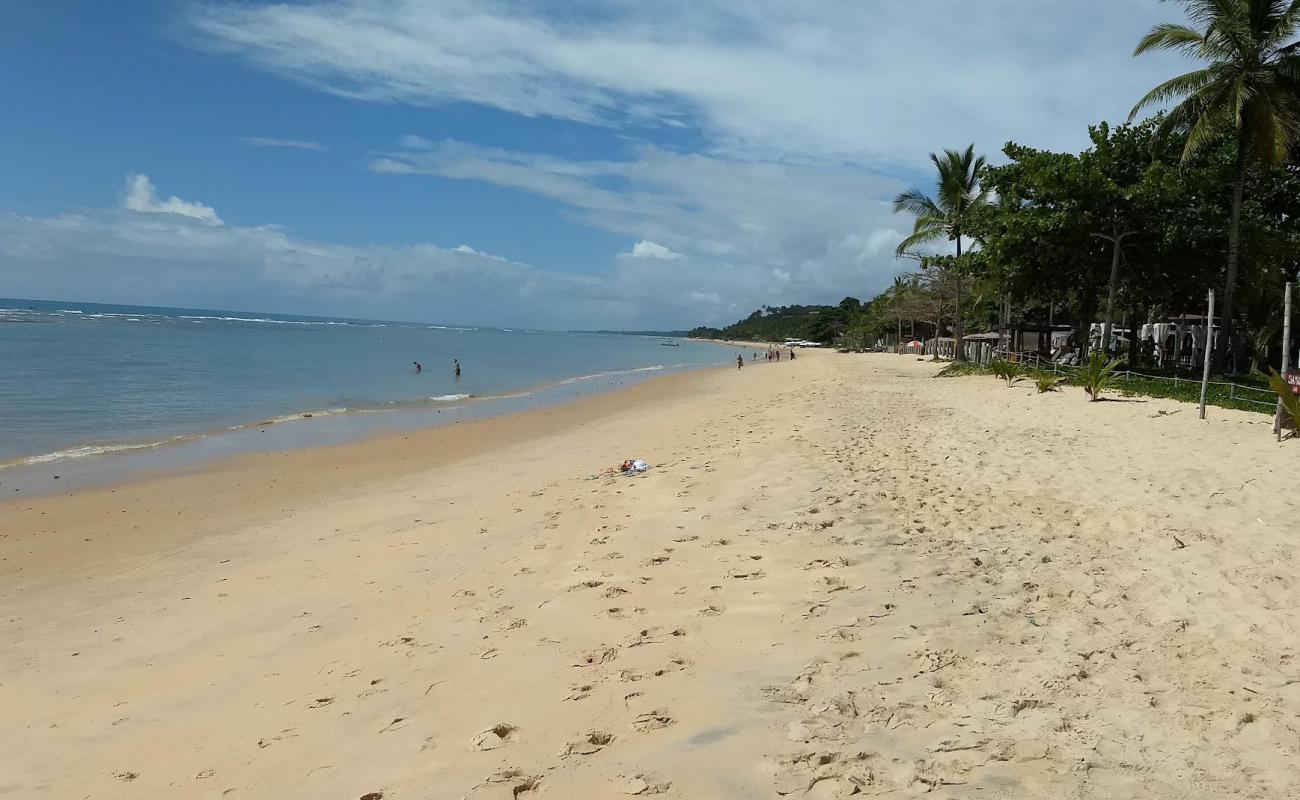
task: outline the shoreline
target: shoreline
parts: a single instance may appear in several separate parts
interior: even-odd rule
[[[704,367],[651,376],[613,388],[515,410],[406,429],[380,430],[361,438],[335,443],[310,443],[296,447],[244,451],[162,468],[142,468],[85,486],[48,481],[46,490],[0,495],[0,517],[14,515],[9,524],[22,528],[56,511],[69,512],[71,518],[82,522],[103,504],[143,507],[156,502],[172,508],[169,498],[208,494],[211,503],[254,510],[273,501],[281,481],[293,475],[303,481],[303,489],[320,496],[350,491],[368,483],[379,484],[415,470],[437,469],[482,454],[489,454],[616,415],[634,413],[638,408],[689,396],[720,370]],[[64,546],[53,537],[42,537],[42,546]],[[625,457],[612,452],[608,460],[615,464]],[[123,457],[111,454],[104,461],[122,461]],[[12,490],[10,479],[1,488]],[[7,573],[0,567],[0,579]]]
[[[122,485],[176,471],[193,472],[248,454],[299,451],[335,446],[520,413],[576,402],[591,396],[620,392],[645,381],[728,366],[720,361],[720,365],[696,364],[631,368],[571,376],[494,395],[438,398],[447,405],[424,404],[408,407],[303,412],[149,442],[93,443],[15,460],[0,465],[0,502],[20,496],[35,497],[87,489]],[[64,453],[76,453],[66,457],[51,457]]]

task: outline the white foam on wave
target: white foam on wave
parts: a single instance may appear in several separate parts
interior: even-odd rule
[[[187,315],[178,315],[179,319],[220,321],[233,322],[244,322],[270,324],[297,325],[344,326],[351,326],[355,323],[339,321],[317,320],[285,320],[266,318],[257,318],[233,316]],[[373,325],[370,327],[385,327],[381,325]]]
[[[446,394],[448,395],[434,396],[430,397],[429,400],[440,402],[452,402],[467,399],[472,396],[468,394]]]
[[[24,458],[15,463],[22,464],[39,464],[108,454],[120,452],[153,448],[167,444],[187,437],[178,436],[157,441],[95,445],[87,445]]]
[[[624,370],[615,370],[574,377],[558,381],[553,385],[567,385],[579,382],[608,377],[646,372],[661,371],[665,369],[665,365],[657,365],[653,366],[643,367]]]

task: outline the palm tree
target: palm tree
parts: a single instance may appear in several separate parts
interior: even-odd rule
[[[930,157],[937,170],[936,198],[932,199],[920,190],[914,188],[900,194],[893,202],[893,211],[911,213],[916,217],[913,232],[898,245],[896,253],[902,255],[919,245],[942,239],[956,242],[956,257],[962,256],[962,236],[975,209],[988,203],[988,193],[980,187],[978,174],[985,164],[984,156],[975,156],[973,143],[964,151],[946,149],[942,157],[931,152]],[[959,361],[964,360],[961,344],[963,336],[959,274],[957,284],[954,317],[954,358]]]
[[[1138,43],[1133,55],[1162,50],[1176,51],[1208,63],[1205,67],[1171,79],[1152,89],[1132,109],[1130,120],[1143,108],[1178,100],[1156,130],[1159,137],[1174,131],[1185,133],[1184,162],[1215,137],[1229,132],[1236,137],[1237,153],[1228,236],[1227,263],[1220,344],[1215,353],[1215,370],[1223,369],[1233,333],[1233,304],[1238,270],[1241,209],[1247,172],[1253,162],[1277,165],[1283,162],[1300,135],[1300,44],[1294,40],[1300,25],[1300,0],[1181,0],[1194,27],[1169,23],[1154,26]]]

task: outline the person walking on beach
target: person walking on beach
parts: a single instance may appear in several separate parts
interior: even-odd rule
[[[739,369],[743,368],[744,364],[743,355],[738,354],[736,359],[737,363],[737,368]]]
[[[419,374],[422,372],[422,366],[420,362],[414,361],[413,363],[416,373]]]
[[[792,347],[789,351],[789,358],[791,361],[795,360],[795,353]]]

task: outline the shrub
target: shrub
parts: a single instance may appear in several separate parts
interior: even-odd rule
[[[1269,385],[1278,396],[1281,402],[1284,412],[1290,419],[1295,432],[1300,432],[1300,398],[1292,393],[1292,388],[1280,374],[1270,368]]]
[[[1023,368],[1020,364],[1011,362],[1003,359],[993,361],[989,366],[994,375],[1005,381],[1007,386],[1010,387],[1025,378]]]
[[[1090,355],[1088,362],[1080,369],[1075,378],[1075,382],[1083,387],[1091,403],[1099,400],[1102,392],[1112,387],[1116,379],[1114,372],[1120,363],[1120,358],[1106,359],[1101,352],[1094,350]]]
[[[935,377],[960,377],[970,375],[983,374],[987,374],[987,370],[973,362],[952,362],[943,368]]]
[[[1068,379],[1064,376],[1044,374],[1035,377],[1035,383],[1038,393],[1043,393],[1055,391],[1059,391],[1060,384],[1064,383]]]

